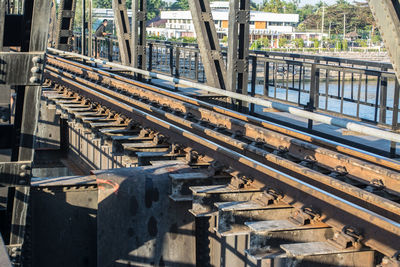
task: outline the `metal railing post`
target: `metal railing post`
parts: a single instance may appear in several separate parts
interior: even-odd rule
[[[393,108],[392,123],[392,131],[397,131],[398,129],[398,121],[399,105],[400,87],[399,83],[397,79],[394,79],[395,83],[394,94]],[[392,158],[396,157],[396,147],[397,143],[392,141],[391,140],[390,149],[390,155]]]
[[[195,60],[194,58],[195,62],[195,79],[198,83],[199,81],[199,59],[198,52],[195,52]]]
[[[111,62],[113,61],[113,51],[112,42],[111,38],[106,38],[108,47],[108,61]]]
[[[317,64],[312,64],[311,71],[311,80],[309,96],[309,101],[306,107],[304,108],[312,113],[318,104],[318,99],[317,94],[318,90],[317,88],[318,84],[317,80],[319,80],[319,70],[316,65]],[[308,129],[311,131],[313,127],[313,120],[309,119],[308,120]]]
[[[179,78],[180,74],[180,69],[179,71],[180,65],[180,48],[177,46],[176,45],[175,52],[175,71],[174,76],[175,78]],[[175,87],[176,91],[178,89],[178,85],[176,84],[175,83]]]
[[[169,46],[169,53],[170,51],[169,55],[170,71],[170,75],[173,76],[174,74],[174,68],[173,59],[174,61],[173,52],[173,46],[171,43]]]
[[[265,63],[265,68],[264,83],[263,94],[264,96],[268,96],[269,90],[269,61],[267,61]],[[269,56],[269,55],[266,54],[265,57],[268,60]]]
[[[94,58],[97,58],[98,56],[99,51],[98,50],[98,41],[96,35],[94,39],[95,46],[94,47],[95,53]]]
[[[254,56],[250,56],[252,60],[252,64],[251,81],[251,96],[254,97],[255,95],[256,84],[257,66],[257,57],[256,55]],[[249,112],[249,114],[253,114],[254,112],[255,105],[252,103],[250,103]]]
[[[379,118],[379,122],[382,123],[386,123],[386,117],[387,99],[387,78],[385,77],[381,77],[380,85],[381,87],[380,101],[379,106],[380,104]],[[382,71],[387,71],[387,68],[381,68]],[[376,97],[378,97],[377,95]]]
[[[153,43],[149,43],[148,46],[149,51],[148,56],[148,71],[151,71],[152,70],[152,66],[153,52]]]

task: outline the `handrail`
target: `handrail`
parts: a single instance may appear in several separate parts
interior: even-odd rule
[[[400,134],[371,127],[350,120],[330,117],[330,116],[319,114],[304,110],[289,105],[271,101],[220,89],[202,84],[148,71],[105,61],[70,52],[67,52],[51,48],[48,48],[48,51],[60,55],[67,55],[83,59],[89,61],[133,72],[154,78],[157,78],[162,80],[200,89],[235,99],[262,106],[275,109],[280,111],[287,112],[296,116],[345,129],[365,135],[400,143]]]

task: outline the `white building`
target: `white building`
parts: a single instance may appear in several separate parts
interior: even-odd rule
[[[256,11],[250,11],[250,35],[251,39],[256,39],[263,37],[274,35],[290,34],[294,32],[295,27],[299,21],[299,14],[280,14]],[[195,32],[190,11],[161,11],[161,19],[167,20],[165,28],[149,29],[150,33],[155,33],[155,35],[160,35],[168,38],[175,37],[177,38],[186,36],[191,37],[196,37]],[[212,10],[212,14],[216,28],[220,38],[227,35],[228,31],[229,7],[228,8],[229,2],[211,2],[213,8]],[[176,31],[173,32],[169,31],[172,29]]]

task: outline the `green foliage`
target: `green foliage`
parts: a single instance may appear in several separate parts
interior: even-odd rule
[[[178,0],[172,4],[170,8],[172,10],[189,10],[189,7],[188,0]]]
[[[312,38],[310,39],[313,43],[313,47],[315,48],[319,48],[320,46],[320,41],[316,38]]]
[[[335,47],[337,50],[341,50],[342,48],[342,42],[338,40],[339,41],[336,41]]]
[[[348,43],[346,39],[342,40],[342,50],[346,50],[344,51],[348,50]]]
[[[296,13],[299,5],[299,1],[297,0],[292,0],[287,2],[283,0],[264,0],[263,7],[264,5],[263,11],[267,12],[278,13]]]
[[[358,39],[355,41],[360,47],[367,47],[368,46],[366,40]]]
[[[381,42],[382,40],[380,35],[379,34],[375,34],[371,37],[371,41],[375,44],[377,44]]]
[[[187,43],[196,43],[197,41],[198,40],[194,37],[183,37],[181,38],[182,42]]]
[[[280,38],[278,41],[279,48],[280,47],[285,47],[288,43],[289,42],[287,38]]]
[[[163,36],[152,35],[148,35],[147,34],[146,39],[155,40],[165,40],[167,39]]]
[[[93,7],[96,8],[112,8],[112,1],[110,0],[94,0],[93,3]],[[128,0],[130,1],[132,0]]]
[[[166,3],[162,0],[147,0],[147,19],[150,20],[160,15],[160,11],[166,6]],[[93,5],[94,8],[112,8],[112,4],[111,0],[94,0]],[[132,0],[128,0],[126,1],[127,7],[129,10],[132,6]],[[77,2],[77,6],[78,8],[78,4]]]
[[[160,11],[167,6],[166,2],[162,0],[147,0],[147,19],[150,20],[160,15]],[[127,7],[129,10],[132,6],[132,0],[126,0]],[[108,1],[106,0],[101,0],[104,1]]]
[[[339,0],[334,4],[329,6],[325,6],[324,33],[325,31],[326,33],[330,23],[331,23],[331,34],[343,34],[343,26],[344,14],[346,14],[346,32],[350,32],[356,29],[362,29],[375,28],[375,22],[371,12],[368,6],[362,3],[358,2],[350,3],[344,0]],[[308,6],[307,14],[304,10],[304,20],[302,23],[306,29],[313,29],[320,30],[322,21],[322,8],[315,8],[315,10]],[[301,9],[303,9],[307,6],[305,6]],[[317,7],[318,5],[314,6]]]
[[[314,5],[306,4],[308,5],[304,5],[302,8],[298,9],[299,19],[300,21],[304,21],[308,16],[314,13],[317,9],[318,8]]]
[[[264,38],[260,38],[254,41],[251,46],[250,49],[253,50],[257,50],[268,47],[270,42],[268,38],[266,37]]]
[[[296,38],[295,40],[294,38],[294,43],[297,49],[298,48],[303,48],[304,46],[304,40],[301,38]]]

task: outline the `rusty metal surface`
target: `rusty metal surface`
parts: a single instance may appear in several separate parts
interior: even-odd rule
[[[97,250],[98,260],[98,266],[196,266],[195,250],[195,230],[194,219],[188,211],[191,203],[177,202],[169,200],[168,194],[170,186],[168,175],[172,173],[180,173],[192,170],[188,165],[166,163],[162,165],[94,172],[99,185],[98,198],[98,246]]]
[[[252,141],[258,143],[258,146],[262,145],[270,150],[280,151],[281,156],[286,157],[293,157],[300,161],[302,160],[311,161],[315,165],[326,169],[327,173],[342,170],[349,176],[358,178],[361,182],[365,182],[367,185],[378,182],[381,186],[385,187],[391,192],[400,192],[399,183],[400,176],[398,172],[382,168],[378,159],[372,164],[363,161],[323,147],[277,133],[259,126],[234,118],[223,112],[216,113],[216,111],[196,106],[191,103],[186,103],[192,99],[172,99],[163,97],[164,90],[158,89],[140,84],[136,85],[129,83],[126,78],[122,81],[115,79],[119,75],[111,75],[111,77],[104,77],[103,73],[99,73],[88,71],[83,71],[81,66],[72,67],[70,65],[67,69],[72,70],[78,74],[83,74],[92,79],[100,80],[105,84],[144,98],[155,101],[174,110],[178,110],[187,114],[191,114],[204,123],[215,125],[215,127],[222,127],[234,134],[238,133],[248,138]],[[285,159],[280,158],[270,154],[268,159],[279,166]],[[66,65],[49,58],[49,62],[59,66],[66,67]],[[400,164],[396,164],[393,161],[389,166],[399,168]],[[75,78],[79,81],[91,85],[83,79]],[[62,73],[51,67],[47,67],[53,71]],[[289,163],[284,166],[292,170],[295,167],[288,167]],[[63,74],[72,78],[72,74]],[[154,92],[147,90],[151,88]],[[169,93],[166,95],[171,95],[174,93]]]
[[[312,204],[318,210],[324,214],[323,221],[332,226],[339,229],[345,225],[353,225],[357,220],[357,225],[365,231],[366,239],[365,243],[386,254],[393,255],[392,248],[398,235],[393,232],[394,236],[389,232],[397,230],[391,227],[396,224],[380,216],[341,199],[316,188],[277,171],[237,153],[199,137],[191,133],[159,119],[122,102],[108,96],[96,93],[90,89],[79,84],[60,77],[57,75],[52,79],[59,83],[67,85],[71,88],[73,88],[82,95],[87,97],[110,108],[120,114],[129,117],[134,117],[136,122],[160,132],[164,134],[171,140],[178,140],[183,145],[189,146],[195,149],[200,153],[216,156],[223,165],[229,166],[232,161],[238,161],[234,168],[241,171],[252,177],[257,177],[257,183],[261,181],[261,186],[266,186],[276,188],[281,188],[285,193],[284,201],[292,203],[297,203],[299,207],[305,203]],[[368,222],[357,219],[357,215],[372,218]],[[376,235],[377,232],[381,232],[380,234]],[[379,238],[385,236],[385,239]]]
[[[38,179],[32,183],[32,187],[30,207],[30,226],[27,230],[31,237],[31,257],[30,261],[33,266],[41,267],[60,266],[97,266],[96,259],[96,241],[97,193],[97,187],[96,180],[90,177],[60,177],[48,179]]]
[[[324,147],[328,148],[331,150],[346,154],[361,159],[395,170],[400,171],[400,165],[397,161],[384,157],[373,154],[326,139],[308,134],[280,125],[275,124],[246,114],[240,113],[214,105],[183,95],[178,94],[174,92],[168,91],[146,84],[137,82],[125,77],[113,74],[105,70],[95,69],[85,65],[58,57],[54,57],[53,55],[48,55],[48,57],[57,59],[58,61],[66,63],[72,66],[76,66],[80,68],[80,74],[91,75],[81,70],[95,70],[95,72],[102,76],[110,77],[162,94],[179,100],[183,100],[191,104],[209,109],[231,117],[263,127],[285,135]],[[90,76],[95,80],[97,76]]]
[[[65,76],[100,90],[127,103],[131,103],[145,110],[154,112],[171,122],[180,122],[180,125],[192,130],[196,130],[196,134],[203,135],[208,139],[220,142],[226,142],[237,151],[251,155],[273,167],[278,167],[299,173],[302,179],[312,184],[320,186],[326,190],[338,190],[346,194],[341,196],[361,205],[363,201],[367,201],[370,205],[378,207],[373,210],[382,213],[381,208],[398,215],[398,206],[370,193],[350,186],[343,180],[346,176],[350,178],[354,177],[361,181],[368,179],[365,184],[369,185],[374,181],[381,182],[381,186],[390,185],[386,189],[396,192],[399,173],[351,158],[305,142],[283,136],[250,124],[244,123],[220,114],[216,114],[211,111],[203,109],[201,113],[196,107],[192,107],[188,104],[171,100],[170,102],[156,93],[149,92],[144,89],[127,88],[129,92],[147,99],[155,101],[161,104],[168,103],[171,109],[200,116],[200,124],[194,124],[193,119],[189,121],[150,106],[144,103],[108,89],[103,89],[98,85],[68,73],[57,72]],[[222,133],[202,126],[203,122],[212,123],[217,127],[225,130],[235,129],[230,133],[244,132],[254,143],[249,144],[226,136]],[[268,146],[261,146],[257,143],[272,145],[274,141],[279,144],[274,147],[273,153],[268,151]],[[104,78],[104,83],[112,85],[122,89],[122,85],[113,84],[111,78]],[[222,123],[230,124],[236,123],[235,125],[223,127]],[[285,149],[285,139],[289,144]],[[57,71],[53,67],[48,67],[49,69]],[[318,166],[323,167],[319,171]],[[125,88],[130,85],[124,84]],[[207,117],[201,116],[205,113]],[[294,162],[289,159],[294,158]],[[360,201],[355,198],[360,198]]]

